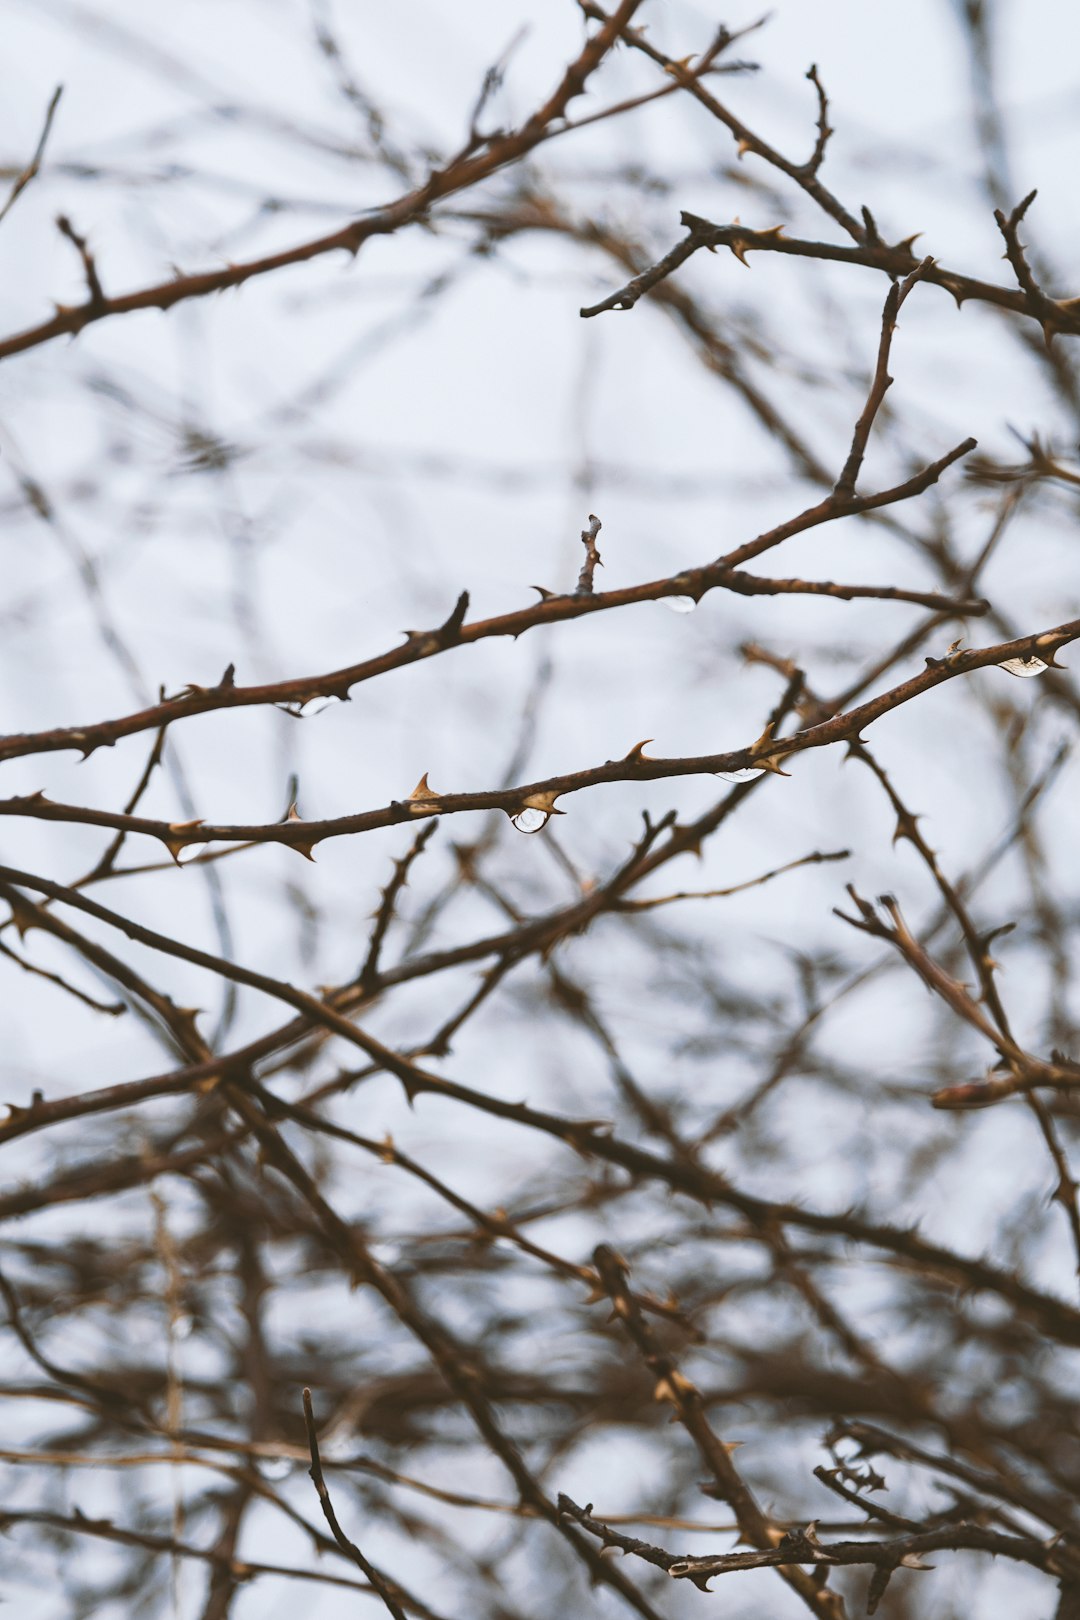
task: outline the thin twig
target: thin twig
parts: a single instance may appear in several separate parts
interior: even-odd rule
[[[55,114],[63,92],[63,85],[57,85],[48,105],[42,130],[34,153],[26,167],[16,178],[9,194],[0,211],[0,223],[6,217],[22,193],[39,173]]]
[[[344,1533],[337,1519],[325,1481],[322,1469],[310,1390],[306,1387],[303,1391],[303,1405],[311,1462],[309,1472],[316,1489],[324,1516],[339,1547],[350,1556],[380,1597],[394,1620],[407,1620],[406,1612],[397,1601],[394,1587],[369,1561],[357,1546]]]

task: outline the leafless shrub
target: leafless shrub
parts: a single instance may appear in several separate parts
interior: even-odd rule
[[[448,75],[464,135],[442,149],[371,90],[340,7],[303,11],[305,61],[324,75],[313,113],[280,110],[271,94],[229,101],[196,60],[109,17],[61,7],[72,33],[188,109],[73,157],[58,90],[8,177],[3,237],[50,229],[81,289],[0,337],[10,389],[4,433],[8,684],[0,943],[10,1024],[0,1267],[9,1477],[0,1512],[23,1613],[263,1615],[281,1591],[303,1591],[304,1612],[349,1613],[359,1592],[395,1615],[780,1614],[1080,1614],[1077,1181],[1075,682],[1058,657],[1080,634],[1070,563],[1076,509],[1079,305],[1025,240],[1039,209],[1013,195],[987,5],[954,8],[971,61],[983,215],[993,215],[1005,259],[971,274],[852,195],[851,159],[834,155],[826,28],[794,155],[743,120],[758,26],[688,40],[674,7],[579,2],[577,54],[523,107],[536,40],[494,38],[478,85]],[[538,344],[583,338],[569,463],[507,458],[483,424],[519,410],[530,432],[549,411]],[[941,432],[954,374],[986,348],[981,415],[1001,444]],[[589,416],[603,353],[647,379],[606,437]],[[691,117],[703,178],[639,135]],[[420,85],[443,25],[431,25],[399,71]],[[783,576],[748,567],[811,530]],[[1046,412],[1008,451],[1017,393]],[[409,445],[375,432],[382,411],[418,424]],[[495,308],[510,298],[520,347],[501,348]],[[767,268],[763,290],[734,290],[733,264]],[[435,387],[448,448],[426,438]],[[197,265],[141,274],[174,252]]]

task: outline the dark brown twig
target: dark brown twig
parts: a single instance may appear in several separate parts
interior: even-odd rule
[[[322,1470],[310,1389],[304,1388],[303,1393],[303,1408],[311,1461],[309,1472],[319,1498],[321,1508],[337,1544],[351,1558],[380,1597],[389,1613],[397,1620],[407,1620],[406,1612],[397,1599],[395,1586],[373,1566],[356,1545],[344,1533],[337,1519]]]
[[[59,215],[56,220],[57,227],[63,236],[73,244],[80,256],[89,294],[89,307],[100,309],[108,303],[100,281],[96,263],[85,237],[80,234],[65,215]]]

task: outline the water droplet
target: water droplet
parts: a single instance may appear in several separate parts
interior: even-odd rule
[[[171,1324],[171,1332],[173,1337],[178,1340],[184,1340],[190,1337],[195,1325],[194,1318],[189,1314],[185,1313],[175,1318]]]
[[[660,605],[674,613],[683,615],[691,613],[695,610],[698,604],[693,597],[685,595],[674,595],[659,598]]]
[[[206,842],[195,842],[184,845],[176,854],[176,860],[178,864],[187,864],[208,850],[211,846]]]
[[[550,817],[549,813],[534,807],[526,807],[512,817],[512,822],[515,828],[524,834],[534,834],[540,832],[547,824]]]
[[[334,696],[322,695],[313,698],[301,705],[296,712],[302,718],[312,717],[322,712],[338,700]]]
[[[1018,657],[1004,661],[999,667],[1018,677],[1027,678],[1039,675],[1049,667],[1047,663],[1035,655],[1028,658]]]
[[[290,1474],[294,1466],[294,1459],[278,1456],[260,1458],[262,1475],[269,1480],[276,1481],[282,1480]]]
[[[720,779],[733,784],[739,784],[754,780],[765,774],[764,768],[743,768],[731,771],[722,771],[715,773]]]

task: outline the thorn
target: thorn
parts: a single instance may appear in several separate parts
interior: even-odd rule
[[[550,790],[531,794],[523,797],[520,802],[518,809],[510,813],[515,814],[519,813],[521,809],[530,808],[538,809],[549,815],[563,815],[567,813],[555,808],[555,802],[560,795],[560,790]]]
[[[779,762],[785,755],[768,754],[764,751],[773,745],[774,738],[775,722],[771,720],[766,726],[761,735],[748,751],[754,764],[771,773],[783,776],[791,776],[789,772],[783,770]]]
[[[898,815],[896,828],[892,840],[893,847],[902,838],[906,838],[915,845],[918,837],[916,824],[922,817],[902,810]]]
[[[415,815],[429,813],[432,806],[439,804],[440,796],[430,789],[428,781],[428,773],[425,772],[405,802],[410,806],[410,813]]]
[[[162,840],[166,845],[174,862],[180,866],[179,855],[186,844],[200,842],[197,838],[191,837],[179,836],[172,838],[165,836]],[[203,819],[196,819],[184,822],[169,823],[168,833],[180,835],[194,832],[204,824]]]
[[[202,1013],[204,1009],[192,1007],[174,1007],[174,1015],[177,1020],[188,1027],[192,1034],[198,1034],[196,1020]]]
[[[681,1405],[685,1398],[699,1396],[697,1386],[677,1369],[672,1368],[669,1372],[659,1378],[654,1389],[654,1401],[668,1401],[675,1405]]]

